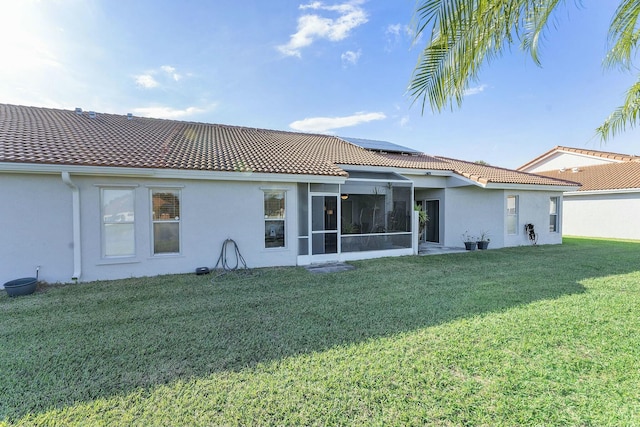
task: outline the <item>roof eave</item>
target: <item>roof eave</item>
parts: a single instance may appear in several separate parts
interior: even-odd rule
[[[563,185],[535,184],[504,183],[489,183],[485,185],[484,184],[483,188],[490,189],[513,190],[545,191],[561,192],[574,191],[576,190],[577,186]]]
[[[108,176],[165,179],[214,180],[225,181],[261,181],[282,182],[337,183],[344,183],[348,176],[328,175],[302,174],[272,173],[261,173],[248,171],[240,172],[170,169],[116,167],[106,166],[87,166],[56,164],[44,164],[22,163],[0,162],[0,172],[40,174],[58,174],[64,172],[80,175],[91,176]]]
[[[598,195],[615,194],[636,193],[640,193],[640,188],[626,188],[624,189],[617,189],[595,190],[573,191],[569,191],[565,193],[565,196],[575,196]]]

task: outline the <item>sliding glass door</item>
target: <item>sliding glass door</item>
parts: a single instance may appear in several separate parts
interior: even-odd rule
[[[312,194],[311,199],[312,246],[312,254],[316,259],[316,256],[329,255],[328,257],[321,257],[319,258],[337,259],[338,247],[338,196],[334,194]]]

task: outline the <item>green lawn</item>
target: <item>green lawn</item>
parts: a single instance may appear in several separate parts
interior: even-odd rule
[[[538,246],[434,256],[394,258],[357,262],[355,271],[317,275],[300,268],[259,269],[245,275],[212,276],[180,275],[55,287],[21,298],[0,297],[0,425],[86,426],[91,425],[529,425],[640,425],[640,243],[570,238],[561,246]]]

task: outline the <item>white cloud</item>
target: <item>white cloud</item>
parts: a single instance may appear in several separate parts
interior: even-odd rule
[[[143,75],[139,75],[135,76],[135,80],[137,85],[147,89],[154,88],[160,85],[159,84],[156,80],[155,80],[153,76],[149,74],[141,74]]]
[[[160,67],[160,69],[170,76],[174,81],[179,81],[182,77],[183,76],[177,73],[175,68],[171,66],[167,65],[164,65]]]
[[[400,127],[405,127],[409,124],[410,120],[411,119],[407,116],[405,116],[401,118],[399,122]]]
[[[385,119],[386,115],[380,112],[366,113],[361,112],[350,116],[338,117],[325,117],[305,118],[305,119],[292,122],[289,126],[294,130],[306,132],[329,133],[330,130],[354,126],[372,121]]]
[[[338,5],[328,6],[322,2],[317,1],[298,7],[302,10],[307,10],[336,12],[340,15],[334,19],[321,16],[318,14],[307,14],[303,15],[298,18],[297,32],[292,34],[288,43],[277,47],[280,52],[288,56],[301,56],[301,49],[309,46],[318,39],[326,39],[332,41],[339,41],[348,37],[351,30],[367,22],[367,14],[360,6],[364,0],[353,0]]]
[[[161,81],[168,84],[167,79],[177,82],[184,78],[182,74],[178,73],[175,67],[168,65],[163,65],[158,68],[150,70],[142,74],[134,76],[136,84],[142,88],[149,89],[155,88],[161,86]]]
[[[466,89],[464,92],[465,97],[466,96],[470,96],[478,94],[482,92],[487,88],[487,84],[482,84],[482,85]]]
[[[353,65],[357,64],[358,61],[361,55],[361,50],[356,51],[358,52],[351,51],[347,51],[342,54],[341,57],[343,64],[343,66],[346,66],[350,64]]]
[[[177,119],[205,112],[206,110],[201,108],[195,107],[188,107],[182,110],[169,107],[139,107],[141,108],[136,108],[132,111],[137,114],[144,117],[148,117],[164,119]]]
[[[418,45],[421,37],[414,41],[415,36],[415,32],[412,28],[407,25],[397,24],[392,24],[388,25],[385,31],[386,44],[385,45],[385,51],[389,52],[402,43],[405,39]]]

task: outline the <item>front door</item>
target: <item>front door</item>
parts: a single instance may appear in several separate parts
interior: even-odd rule
[[[427,213],[429,220],[426,226],[426,242],[432,242],[439,243],[440,239],[439,232],[440,234],[439,219],[439,200],[425,200],[423,208]]]
[[[338,207],[338,196],[333,194],[329,195],[326,194],[320,195],[315,194],[311,196],[311,214],[312,234],[311,251],[313,262],[320,262],[333,261],[338,259],[338,220],[339,216]]]

